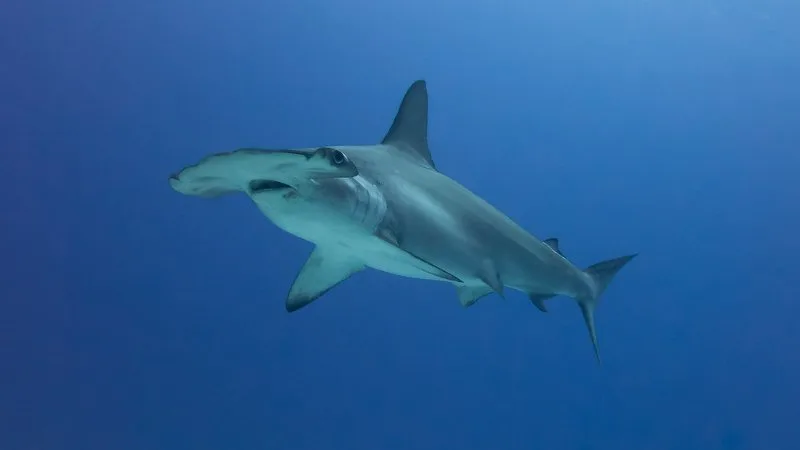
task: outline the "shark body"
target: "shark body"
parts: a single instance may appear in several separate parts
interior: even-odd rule
[[[407,90],[390,130],[379,145],[337,146],[284,150],[245,149],[211,155],[171,176],[169,182],[173,189],[183,194],[204,197],[213,197],[238,192],[248,195],[266,217],[287,232],[315,244],[315,248],[296,278],[286,299],[286,310],[293,312],[309,304],[352,275],[368,267],[404,277],[442,281],[454,284],[460,303],[466,307],[492,292],[504,295],[504,287],[524,292],[538,309],[546,312],[545,301],[557,295],[564,295],[577,300],[599,362],[599,354],[594,318],[597,301],[613,277],[635,254],[601,262],[582,271],[561,254],[557,239],[539,240],[490,204],[436,169],[427,144],[428,95],[425,82],[419,79]]]

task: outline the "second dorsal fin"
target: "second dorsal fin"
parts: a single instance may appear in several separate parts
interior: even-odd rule
[[[543,241],[543,242],[556,252],[562,256],[564,256],[560,249],[559,245],[559,241],[558,238],[548,238]]]

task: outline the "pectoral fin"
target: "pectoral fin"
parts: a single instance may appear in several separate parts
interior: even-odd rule
[[[351,256],[343,253],[339,248],[324,248],[317,246],[314,250],[297,276],[287,297],[285,305],[288,312],[293,312],[309,304],[346,279],[365,268],[363,264]]]

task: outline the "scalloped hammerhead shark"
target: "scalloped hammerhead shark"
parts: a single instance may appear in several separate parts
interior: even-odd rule
[[[268,219],[287,232],[316,245],[294,281],[284,304],[289,313],[304,307],[352,275],[368,267],[404,277],[442,281],[453,284],[462,305],[468,307],[491,292],[504,296],[505,287],[523,292],[538,309],[546,313],[545,301],[561,294],[577,301],[590,335],[596,358],[600,362],[594,315],[598,299],[617,272],[637,254],[596,263],[583,271],[563,256],[556,238],[539,240],[486,201],[436,169],[427,143],[428,95],[425,80],[418,80],[408,88],[389,131],[380,144],[272,150],[248,148],[210,155],[168,177],[171,188],[182,194],[209,198],[239,192],[248,196]]]

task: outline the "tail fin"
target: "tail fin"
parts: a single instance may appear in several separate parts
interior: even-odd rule
[[[594,293],[593,297],[576,299],[580,308],[591,338],[597,360],[601,363],[594,319],[594,311],[600,297],[618,271],[638,254],[633,254],[601,262],[593,265],[586,269],[585,272],[591,279],[594,285]]]

